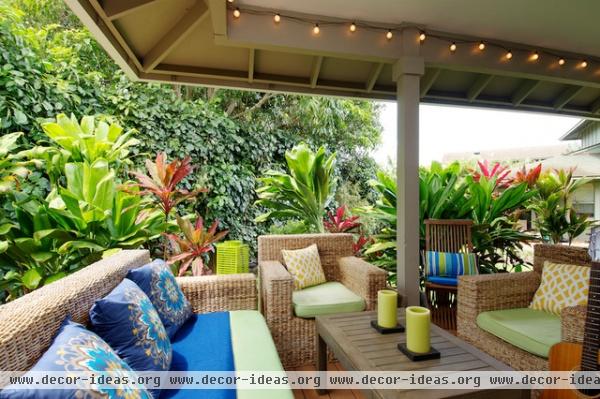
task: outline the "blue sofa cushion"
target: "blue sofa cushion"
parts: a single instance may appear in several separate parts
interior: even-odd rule
[[[458,284],[458,280],[457,277],[435,276],[427,276],[427,281],[431,283],[442,285],[451,286],[455,286],[455,288]]]
[[[174,337],[177,331],[193,313],[189,302],[184,295],[169,267],[161,260],[156,260],[144,266],[129,271],[126,277],[138,285],[147,295],[156,309],[161,319],[170,338]]]
[[[84,372],[89,371],[104,372],[117,372],[132,373],[131,368],[115,353],[113,349],[97,335],[87,330],[79,324],[67,319],[63,323],[49,348],[41,357],[30,371],[35,372],[45,372],[50,371],[59,372]],[[93,396],[124,399],[135,398],[152,399],[151,393],[141,386],[129,389],[112,389],[108,386],[102,387],[97,387],[95,391],[96,395],[91,395],[90,385],[84,385],[79,389],[53,389],[49,390],[17,389],[9,386],[0,392],[0,399],[17,399],[21,398],[38,399],[71,399],[89,397]]]
[[[217,313],[194,314],[184,323],[172,339],[173,355],[171,371],[235,371],[232,347],[230,324],[230,316],[228,312],[215,312]],[[170,398],[185,399],[190,398],[217,399],[236,399],[236,389],[210,389],[204,390],[184,389],[176,390],[175,389],[163,390],[160,398]]]
[[[125,279],[105,297],[95,302],[90,311],[90,319],[93,331],[103,338],[127,364],[135,371],[168,371],[171,365],[172,353],[171,343],[166,331],[158,314],[148,297],[135,283],[128,279]],[[160,392],[154,389],[153,394],[157,398]]]

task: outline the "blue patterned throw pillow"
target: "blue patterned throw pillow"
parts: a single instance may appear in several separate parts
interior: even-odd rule
[[[173,338],[177,331],[193,313],[191,306],[178,284],[168,265],[163,260],[156,260],[144,266],[129,271],[126,277],[134,282],[147,294],[158,313],[170,338]]]
[[[105,297],[95,302],[90,311],[92,330],[105,340],[126,363],[135,371],[168,371],[170,367],[172,356],[171,342],[159,316],[147,295],[131,280],[124,279],[114,290]],[[153,396],[157,398],[160,392],[152,389]]]
[[[29,372],[57,372],[77,373],[82,372],[110,372],[112,376],[127,375],[133,371],[124,361],[119,358],[112,348],[97,335],[87,330],[84,326],[66,319],[61,326],[51,345]],[[0,399],[12,399],[23,398],[38,399],[93,398],[98,397],[114,399],[153,399],[150,393],[144,386],[132,384],[129,388],[104,386],[92,386],[90,382],[80,382],[81,388],[50,389],[46,390],[24,389],[8,386],[0,392]]]

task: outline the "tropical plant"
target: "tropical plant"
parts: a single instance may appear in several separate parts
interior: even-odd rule
[[[30,163],[25,161],[21,161],[22,153],[13,153],[19,148],[18,141],[24,134],[19,132],[0,136],[0,194],[4,194],[9,192],[14,189],[18,188],[20,180],[25,178],[30,172],[28,167]]]
[[[479,161],[477,163],[479,171],[475,170],[472,174],[475,181],[479,181],[480,177],[484,177],[489,180],[493,178],[499,188],[504,188],[509,185],[511,180],[510,175],[511,172],[508,166],[504,165],[503,167],[500,163],[496,162],[490,166],[489,160],[484,160],[483,162]]]
[[[528,208],[534,212],[536,216],[534,223],[544,241],[552,243],[560,243],[566,236],[570,246],[574,239],[596,223],[584,215],[578,215],[572,207],[571,200],[573,193],[580,187],[590,181],[586,179],[574,179],[573,175],[574,169],[569,170],[557,170],[543,174],[536,182],[537,194]]]
[[[289,174],[272,170],[266,171],[266,176],[257,180],[263,185],[256,190],[259,198],[256,204],[270,210],[256,218],[256,222],[263,222],[270,219],[297,219],[302,220],[315,231],[321,233],[326,232],[323,220],[326,208],[333,198],[335,182],[334,174],[335,162],[335,153],[326,157],[325,148],[321,146],[315,153],[304,143],[296,146],[285,153]]]
[[[343,205],[337,208],[335,212],[329,211],[327,212],[327,216],[323,223],[326,230],[331,233],[339,233],[350,232],[355,230],[361,226],[361,222],[358,222],[360,216],[346,216],[346,206]]]
[[[354,255],[358,257],[362,257],[367,246],[368,245],[372,242],[372,239],[363,235],[360,235],[354,240],[353,245],[353,251]]]
[[[192,275],[199,275],[210,274],[211,270],[206,265],[206,257],[210,252],[214,252],[214,244],[222,239],[228,234],[228,230],[217,232],[219,222],[216,219],[206,231],[204,225],[204,219],[200,216],[196,214],[196,220],[194,224],[190,220],[177,216],[177,223],[183,236],[170,233],[166,234],[171,244],[171,254],[166,263],[178,266],[178,275],[182,276],[186,274],[191,265]]]
[[[149,175],[139,172],[132,172],[132,175],[136,177],[138,181],[134,186],[140,189],[138,195],[150,195],[154,198],[157,205],[164,213],[165,220],[168,220],[170,214],[173,208],[184,201],[195,198],[197,194],[208,191],[204,188],[200,188],[190,191],[176,187],[194,170],[191,164],[191,158],[188,156],[181,160],[177,159],[167,164],[166,154],[162,152],[157,154],[155,161],[146,160],[146,167]]]
[[[519,183],[526,182],[529,188],[534,187],[538,180],[540,176],[542,169],[542,165],[541,163],[536,166],[528,170],[527,171],[524,165],[521,170],[517,170],[513,179],[513,183]]]

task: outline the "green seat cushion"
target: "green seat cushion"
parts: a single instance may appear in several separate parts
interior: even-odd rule
[[[236,371],[262,371],[281,372],[281,377],[285,376],[276,348],[264,318],[258,311],[248,310],[230,311],[231,337],[234,362]],[[236,394],[237,399],[294,399],[292,389],[246,389],[238,387]]]
[[[555,315],[548,312],[526,308],[518,308],[493,311],[483,312],[478,315],[476,321],[478,326],[482,329],[521,349],[547,359],[551,346],[561,341],[561,323],[560,316]]]
[[[296,316],[304,318],[312,318],[319,315],[364,311],[365,307],[365,300],[338,282],[328,282],[293,292],[292,299],[294,309]]]

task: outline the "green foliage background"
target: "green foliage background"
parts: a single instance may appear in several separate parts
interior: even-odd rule
[[[266,169],[284,170],[284,152],[302,140],[314,147],[323,146],[330,152],[337,151],[339,187],[346,193],[346,198],[373,199],[375,194],[367,182],[375,174],[376,166],[369,153],[380,141],[381,128],[378,122],[378,106],[373,102],[185,87],[159,84],[133,83],[123,74],[60,0],[5,0],[0,3],[0,135],[22,130],[29,144],[44,142],[39,123],[60,113],[81,115],[102,114],[128,128],[137,129],[141,144],[135,150],[134,164],[141,168],[144,159],[164,150],[170,158],[190,155],[197,168],[191,180],[184,182],[190,188],[199,185],[208,187],[211,191],[195,203],[195,210],[210,220],[220,218],[222,227],[230,230],[230,238],[255,243],[257,235],[268,229],[268,225],[255,225],[254,218],[262,211],[254,206],[256,180]],[[41,171],[30,176],[31,185],[24,189],[44,193],[49,184]]]

